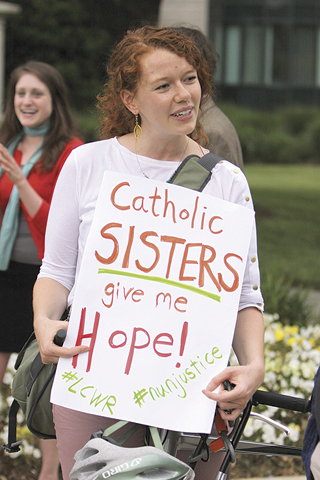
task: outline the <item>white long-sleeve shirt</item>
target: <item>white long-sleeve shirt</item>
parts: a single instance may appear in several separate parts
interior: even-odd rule
[[[105,171],[115,171],[140,176],[146,175],[150,178],[161,181],[166,181],[173,175],[180,162],[157,160],[137,155],[121,145],[116,138],[82,145],[71,152],[61,172],[55,188],[48,219],[45,242],[45,253],[39,276],[52,278],[60,283],[70,291],[68,302],[72,303],[74,296],[74,291],[83,257],[84,249],[93,218],[102,179]],[[241,170],[225,160],[217,164],[210,180],[203,192],[215,197],[253,209],[250,190],[246,179]],[[239,310],[251,306],[256,307],[262,311],[263,307],[263,301],[260,289],[260,280],[257,251],[256,229],[254,224],[249,248],[239,306]]]

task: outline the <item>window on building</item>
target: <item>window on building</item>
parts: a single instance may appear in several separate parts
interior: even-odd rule
[[[288,83],[289,70],[288,66],[289,56],[289,37],[288,32],[286,27],[281,25],[277,26],[276,24],[273,29],[274,34],[273,37],[273,48],[272,83],[279,84],[284,84]]]
[[[316,40],[316,50],[315,69],[315,80],[316,86],[320,87],[320,28],[317,29]]]
[[[320,29],[312,26],[291,26],[279,24],[264,26],[260,25],[229,25],[225,27],[224,36],[220,29],[219,37],[222,55],[219,73],[219,79],[229,85],[267,85],[320,86]]]
[[[243,61],[243,73],[242,77],[244,84],[261,84],[263,77],[263,63],[264,39],[263,28],[259,26],[249,26],[244,29]]]
[[[274,44],[273,83],[284,83],[299,86],[315,85],[315,69],[316,47],[316,30],[311,27],[300,27],[290,28],[278,25],[274,27]]]
[[[316,45],[316,32],[315,28],[299,27],[292,32],[289,74],[289,80],[291,84],[300,86],[315,85],[315,67]]]
[[[225,82],[228,84],[238,84],[241,80],[241,68],[240,70],[241,62],[241,51],[242,45],[241,31],[240,27],[236,26],[230,26],[226,28],[225,45]]]

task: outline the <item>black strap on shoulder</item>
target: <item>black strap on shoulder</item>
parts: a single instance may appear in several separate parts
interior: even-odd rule
[[[172,176],[168,181],[168,182],[201,192],[209,181],[211,177],[212,171],[216,164],[223,160],[220,156],[210,152],[201,157],[194,155],[190,155],[186,157]]]
[[[200,157],[198,163],[204,167],[209,171],[212,171],[216,164],[223,160],[223,158],[211,152],[209,152],[202,157]]]

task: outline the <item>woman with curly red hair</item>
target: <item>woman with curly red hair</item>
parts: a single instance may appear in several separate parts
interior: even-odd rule
[[[56,363],[60,357],[71,357],[88,350],[85,346],[68,348],[55,346],[52,341],[56,332],[62,326],[56,320],[73,300],[84,248],[91,224],[104,171],[115,171],[165,182],[170,178],[185,157],[192,154],[203,156],[207,150],[200,144],[206,140],[197,116],[204,100],[210,92],[210,71],[198,48],[188,37],[171,29],[146,26],[126,34],[116,46],[109,60],[107,84],[98,99],[98,105],[101,116],[101,141],[82,146],[70,155],[59,178],[51,208],[46,237],[46,251],[40,274],[34,288],[34,323],[42,358],[45,363]],[[241,366],[229,367],[211,381],[204,392],[208,397],[218,401],[222,417],[232,420],[238,416],[263,379],[263,321],[261,311],[263,302],[259,287],[259,272],[257,259],[255,229],[253,229],[239,309],[234,345]],[[105,428],[117,420],[81,413],[54,404],[53,410],[63,475],[66,480],[73,465],[73,455],[87,442],[94,431]],[[204,189],[205,193],[252,209],[251,195],[245,178],[241,171],[234,172],[234,165],[222,161],[215,169],[215,173]],[[144,446],[144,431],[142,426],[128,442],[128,446]],[[236,385],[232,392],[211,393],[227,379]],[[204,477],[199,469],[198,478]]]

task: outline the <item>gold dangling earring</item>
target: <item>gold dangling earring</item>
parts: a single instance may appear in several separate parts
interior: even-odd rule
[[[135,139],[137,139],[141,137],[142,135],[142,129],[140,125],[139,124],[139,116],[138,113],[135,117],[135,124],[133,132],[134,134]]]

